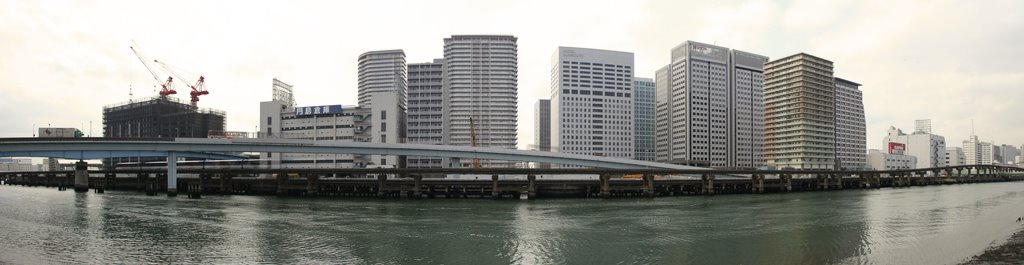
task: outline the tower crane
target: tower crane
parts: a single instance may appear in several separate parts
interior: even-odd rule
[[[191,88],[190,94],[191,100],[191,104],[193,108],[197,108],[197,104],[199,100],[199,96],[206,95],[210,94],[205,87],[205,76],[200,75],[197,82],[194,84],[188,86]],[[163,62],[158,60],[153,61],[159,64],[167,71],[180,80],[188,80],[183,77],[169,65]]]
[[[162,81],[161,77],[156,73],[150,65],[147,58],[144,57],[134,46],[130,46],[130,48],[140,61],[159,84],[161,84],[162,89],[158,92],[161,97],[165,97],[172,94],[177,94],[177,91],[173,89],[172,84],[173,80],[173,76],[168,76],[166,82]]]

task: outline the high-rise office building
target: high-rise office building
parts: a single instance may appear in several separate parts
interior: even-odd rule
[[[993,163],[993,150],[991,142],[983,142],[975,135],[971,135],[970,138],[962,143],[965,156],[965,161],[967,165],[989,165]]]
[[[804,53],[794,55],[769,62],[765,65],[765,126],[766,130],[765,149],[766,162],[779,168],[810,169],[831,169],[835,168],[836,148],[836,87],[833,76],[833,65],[830,61]]]
[[[635,152],[634,159],[645,161],[655,161],[655,109],[654,105],[655,91],[655,87],[654,80],[650,78],[643,78],[638,77],[634,79],[634,148]]]
[[[514,149],[517,143],[517,86],[518,78],[517,37],[505,35],[455,35],[444,39],[444,95],[447,115],[444,125],[447,130],[445,134],[447,144],[458,146],[472,146],[471,138],[475,138],[477,147],[505,148]],[[505,161],[483,161],[483,166],[498,167],[507,167],[513,164]],[[472,161],[458,161],[459,166],[469,166]],[[475,132],[475,137],[471,137],[471,132]]]
[[[408,64],[408,99],[407,122],[407,143],[444,145],[444,118],[446,114],[443,93],[443,79],[444,59],[436,59],[432,62]],[[414,168],[438,168],[447,166],[447,158],[437,157],[428,157],[408,156],[407,161],[407,167]]]
[[[360,106],[369,106],[375,93],[392,93],[396,94],[399,101],[399,105],[402,109],[406,109],[407,97],[407,68],[404,51],[400,50],[385,50],[381,51],[372,51],[361,54],[358,59],[358,98]]]
[[[551,151],[551,105],[549,99],[539,99],[535,105],[534,109],[535,113],[535,132],[535,139],[534,143],[537,151]]]
[[[634,155],[634,138],[633,67],[634,57],[632,53],[594,49],[569,47],[559,47],[552,58],[551,87],[552,142],[554,152],[633,159]]]
[[[1019,156],[1021,152],[1016,146],[1004,144],[1000,146],[1000,158],[999,162],[1006,164],[1014,164],[1017,156]]]
[[[534,148],[539,151],[544,151],[548,152],[552,151],[551,140],[551,104],[549,99],[539,99],[535,105],[534,110],[535,115],[534,118],[535,123],[534,126]],[[551,168],[551,163],[536,163],[534,167],[541,168]]]
[[[836,132],[836,156],[842,169],[863,169],[867,168],[866,159],[866,126],[862,92],[859,88],[860,84],[847,80],[839,78],[835,78],[836,90],[836,120],[835,124]],[[930,122],[927,131],[930,133]]]
[[[655,141],[657,144],[655,148],[655,161],[662,162],[667,162],[676,161],[673,155],[672,148],[674,141],[672,138],[672,129],[669,125],[673,123],[676,119],[681,122],[685,120],[685,116],[677,118],[673,115],[671,101],[669,74],[669,65],[656,70],[655,79]]]
[[[672,49],[671,64],[657,72],[655,77],[656,95],[656,161],[699,166],[752,168],[763,166],[764,132],[762,128],[764,123],[764,68],[768,57],[698,42],[688,41]]]

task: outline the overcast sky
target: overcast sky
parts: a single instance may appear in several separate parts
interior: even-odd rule
[[[102,106],[128,101],[131,86],[136,99],[156,95],[154,80],[129,49],[132,39],[139,43],[144,53],[192,73],[205,75],[210,95],[201,98],[200,106],[226,110],[228,130],[252,131],[257,124],[259,101],[269,100],[274,76],[294,85],[298,105],[356,104],[356,56],[370,50],[404,49],[409,63],[426,62],[442,56],[442,39],[453,34],[510,34],[519,37],[519,147],[533,144],[533,104],[540,98],[548,98],[550,57],[559,45],[635,52],[637,77],[653,77],[655,70],[669,62],[671,48],[688,39],[761,54],[773,59],[804,52],[834,61],[836,76],[863,84],[867,124],[868,148],[878,149],[889,125],[912,131],[914,119],[932,119],[933,131],[946,137],[948,145],[959,146],[971,133],[971,120],[981,140],[1014,145],[1024,144],[1024,29],[1024,1],[645,1],[161,1],[0,1],[0,130],[0,137],[31,136],[34,126],[79,127],[94,135],[102,135]],[[187,101],[188,92],[176,95]]]

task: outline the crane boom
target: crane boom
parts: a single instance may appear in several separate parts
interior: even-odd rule
[[[477,145],[476,130],[474,121],[472,117],[471,116],[469,120],[470,126],[470,132],[471,146],[473,147],[477,147]],[[480,159],[478,158],[474,158],[473,161],[473,168],[480,168]]]
[[[190,94],[192,107],[197,108],[197,104],[199,100],[199,96],[206,95],[210,94],[205,87],[205,76],[200,75],[197,82],[194,84],[189,86],[191,89]],[[165,70],[169,72],[174,76],[178,77],[179,80],[188,80],[174,70],[173,67],[161,61],[155,60],[154,61],[162,66]]]
[[[173,89],[172,84],[173,80],[173,76],[168,76],[166,82],[162,81],[160,76],[155,72],[147,61],[147,60],[134,46],[130,46],[130,48],[147,70],[153,77],[161,86],[162,88],[159,92],[160,97],[165,97],[172,94],[177,94],[177,91]]]

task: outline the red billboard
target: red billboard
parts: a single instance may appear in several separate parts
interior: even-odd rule
[[[889,142],[888,145],[888,153],[891,154],[897,154],[902,155],[904,154],[906,149],[905,144],[901,143],[893,142]]]

